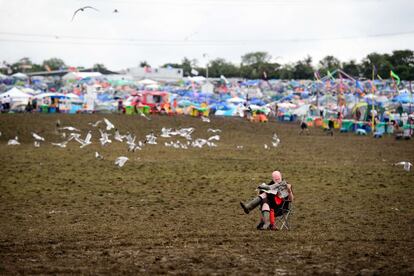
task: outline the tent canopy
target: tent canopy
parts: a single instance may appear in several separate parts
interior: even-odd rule
[[[13,100],[11,101],[22,101],[27,100],[32,97],[32,95],[22,92],[21,90],[15,87],[13,87],[13,88],[6,92],[0,95],[1,98],[8,97],[9,97]]]
[[[143,85],[155,85],[159,84],[155,81],[150,79],[145,79],[138,81],[138,84]]]
[[[18,73],[13,74],[12,77],[16,78],[17,79],[24,80],[28,79],[28,76],[26,74],[18,72]]]
[[[101,77],[103,75],[99,72],[70,72],[68,73],[61,78],[64,80],[78,80],[82,79],[87,78]]]

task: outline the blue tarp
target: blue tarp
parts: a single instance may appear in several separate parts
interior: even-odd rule
[[[413,97],[408,93],[405,93],[401,94],[397,96],[395,96],[392,100],[393,102],[404,103],[414,103]]]

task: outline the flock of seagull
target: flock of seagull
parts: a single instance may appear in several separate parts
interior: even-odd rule
[[[162,127],[159,137],[166,138],[181,137],[185,139],[185,142],[178,139],[167,142],[164,142],[164,146],[178,149],[182,149],[210,147],[217,147],[216,142],[220,140],[221,129],[216,129],[208,128],[207,132],[213,135],[205,139],[201,138],[193,139],[192,135],[195,130],[193,127],[176,129]],[[118,129],[108,119],[104,118],[88,125],[97,128],[100,124],[104,123],[104,131],[99,127],[100,136],[99,141],[102,147],[112,143],[111,136],[113,136],[113,139],[121,143],[125,142],[130,152],[134,152],[143,148],[145,144],[154,145],[158,144],[157,140],[158,136],[152,131],[146,136],[144,141],[136,141],[136,136],[129,133],[121,135]],[[62,148],[66,148],[67,144],[73,140],[79,143],[81,149],[92,144],[92,130],[87,131],[85,138],[81,138],[80,130],[71,126],[58,127],[64,141],[60,142],[51,142],[51,145]],[[272,147],[277,148],[281,142],[276,133],[274,133],[270,145],[264,144],[264,149],[268,150]],[[39,148],[42,142],[45,142],[45,138],[36,133],[32,132],[32,136],[34,140],[34,147]],[[410,171],[414,164],[407,161],[402,161],[392,164],[395,166],[403,166],[404,170]],[[129,158],[125,156],[121,156],[115,159],[115,166],[123,167]],[[12,146],[21,145],[17,136],[15,138],[8,141],[7,145]],[[95,152],[95,158],[101,160],[105,158],[99,152]],[[202,117],[203,122],[211,122],[207,117]],[[235,149],[242,150],[243,145],[237,145]],[[115,133],[107,133],[113,129]],[[59,119],[56,126],[60,126]],[[0,131],[0,136],[3,134]]]
[[[164,146],[178,149],[182,149],[210,147],[218,147],[217,141],[220,141],[220,133],[223,132],[219,129],[208,128],[207,132],[212,134],[207,138],[193,138],[192,135],[196,129],[192,127],[176,129],[163,127],[158,137],[167,138],[172,138],[172,140],[164,142]],[[89,124],[93,128],[99,128],[100,137],[99,141],[102,147],[112,143],[112,139],[122,143],[126,143],[129,152],[134,152],[140,150],[147,144],[152,145],[158,144],[157,140],[158,136],[152,131],[147,135],[143,141],[137,141],[136,136],[129,133],[122,135],[116,127],[108,119],[105,118]],[[92,144],[92,132],[90,129],[84,138],[81,136],[81,130],[71,126],[60,127],[59,119],[56,124],[57,128],[61,136],[65,140],[61,142],[50,142],[51,145],[62,148],[66,148],[67,144],[72,140],[78,142],[81,149]],[[34,140],[34,147],[39,148],[44,141],[45,143],[45,138],[36,133],[32,132],[32,136]],[[128,157],[121,156],[115,159],[115,165],[122,167],[128,161]],[[277,147],[281,141],[274,132],[271,143],[272,147]],[[20,145],[18,136],[8,141],[7,145],[12,146]],[[101,160],[105,158],[99,152],[95,152],[95,158]],[[208,118],[202,117],[203,122],[211,122]],[[267,149],[271,149],[266,143],[263,148]],[[236,149],[243,149],[243,146],[237,145]],[[103,123],[103,127],[99,126]]]

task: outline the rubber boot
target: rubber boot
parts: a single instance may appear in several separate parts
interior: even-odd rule
[[[240,202],[240,204],[246,214],[247,214],[252,210],[258,206],[259,206],[262,200],[261,197],[258,196],[245,204],[245,203]]]
[[[270,212],[268,211],[263,211],[262,214],[264,222],[263,226],[262,226],[261,230],[267,230],[271,228],[269,228],[270,226]]]

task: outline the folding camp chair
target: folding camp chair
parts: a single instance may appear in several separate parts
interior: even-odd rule
[[[275,225],[276,229],[280,230],[284,229],[289,230],[291,229],[291,225],[290,221],[291,217],[292,216],[294,211],[294,207],[293,202],[289,201],[285,200],[287,201],[284,201],[282,207],[276,211],[275,216],[276,217],[275,221]]]

